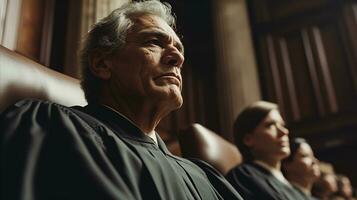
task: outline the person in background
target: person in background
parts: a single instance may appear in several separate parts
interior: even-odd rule
[[[227,173],[226,177],[241,195],[248,200],[278,200],[294,200],[305,199],[285,178],[281,171],[281,160],[288,157],[290,153],[289,140],[288,136],[289,132],[276,104],[264,101],[260,101],[252,104],[245,108],[238,116],[234,123],[234,135],[236,144],[243,156],[243,164],[237,166]]]
[[[334,194],[338,191],[336,176],[333,172],[329,172],[321,170],[321,175],[314,183],[311,191],[313,196],[318,198],[322,200],[330,200]]]
[[[337,185],[337,192],[333,195],[331,199],[334,200],[355,200],[357,199],[353,196],[354,194],[353,189],[349,178],[346,176],[341,174],[337,174],[339,175],[336,175]]]
[[[171,12],[171,6],[156,0],[131,2],[115,10],[108,16],[95,24],[87,36],[82,53],[82,84],[88,104],[84,107],[67,107],[51,102],[31,99],[18,102],[6,110],[0,117],[0,143],[1,147],[0,158],[1,165],[0,174],[0,199],[13,200],[19,199],[30,200],[70,199],[127,200],[151,199],[156,200],[205,200],[242,199],[230,184],[215,170],[203,162],[195,161],[198,165],[188,160],[174,156],[167,149],[164,143],[155,130],[161,119],[174,110],[180,108],[183,102],[181,93],[182,87],[181,71],[184,60],[184,48],[175,31],[175,19]]]
[[[301,138],[294,138],[290,140],[290,150],[291,152],[289,156],[282,161],[282,170],[284,175],[287,179],[302,195],[306,196],[306,199],[315,199],[311,194],[311,189],[313,184],[320,176],[320,171],[318,161],[315,157],[313,152],[310,146],[305,139]]]

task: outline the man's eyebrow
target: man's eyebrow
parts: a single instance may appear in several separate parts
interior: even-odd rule
[[[160,39],[167,40],[167,42],[170,38],[170,37],[166,32],[159,30],[155,29],[152,29],[148,30],[143,30],[139,32],[140,35],[145,36],[154,36]],[[177,40],[175,42],[174,40],[174,45],[182,54],[184,51],[184,47],[181,41]]]

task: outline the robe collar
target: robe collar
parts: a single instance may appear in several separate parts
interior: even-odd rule
[[[311,196],[311,191],[303,187],[298,184],[294,183],[291,183],[296,189],[300,191],[306,195]]]
[[[257,165],[258,165],[268,171],[277,179],[283,183],[291,187],[292,187],[291,185],[286,179],[280,170],[278,170],[270,166],[264,162],[259,160],[254,160],[253,162]]]
[[[96,104],[89,104],[83,108],[83,111],[98,119],[103,123],[110,127],[119,137],[123,137],[132,140],[143,143],[144,145],[148,145],[157,147],[161,149],[166,155],[171,155],[165,144],[160,137],[156,132],[157,143],[150,137],[143,133],[139,127],[125,116],[117,111],[116,111],[109,107],[104,105]]]

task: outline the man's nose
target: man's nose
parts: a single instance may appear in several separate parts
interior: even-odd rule
[[[168,49],[163,58],[163,63],[168,66],[173,67],[177,67],[181,68],[183,64],[184,60],[184,57],[182,53],[180,52],[175,48],[170,48],[172,49]]]

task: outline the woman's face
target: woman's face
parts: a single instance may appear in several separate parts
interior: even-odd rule
[[[328,174],[324,176],[323,177],[322,181],[326,189],[331,193],[337,192],[338,190],[336,178],[337,177],[333,174]]]
[[[352,189],[351,183],[349,179],[346,177],[342,177],[341,179],[340,177],[339,183],[340,181],[339,186],[340,188],[339,189],[342,194],[346,197],[351,197],[353,192]]]
[[[249,147],[255,159],[261,160],[270,159],[276,160],[280,160],[286,157],[290,154],[289,140],[288,136],[289,130],[285,127],[285,123],[280,114],[278,110],[271,110],[268,114],[252,132],[246,135],[244,139],[244,143]]]
[[[312,182],[317,179],[320,175],[320,172],[317,159],[315,157],[311,148],[309,144],[305,143],[302,143],[297,150],[293,158],[293,160],[285,164],[285,167],[288,174],[292,174],[296,177],[305,178],[303,179],[308,179]]]

